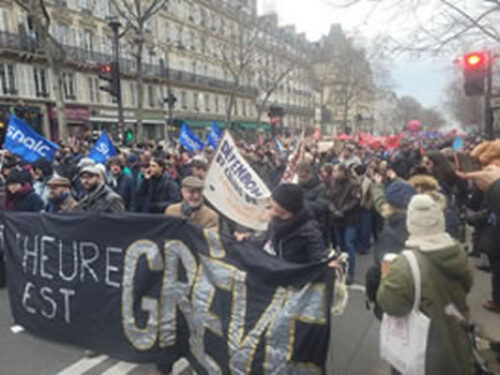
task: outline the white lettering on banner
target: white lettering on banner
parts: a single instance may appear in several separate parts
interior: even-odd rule
[[[204,193],[205,198],[221,212],[232,220],[246,227],[261,231],[266,230],[268,223],[267,212],[271,193],[264,183],[240,153],[230,134],[226,132],[222,138],[221,142],[207,175]]]
[[[42,157],[47,158],[47,153],[51,149],[42,141],[37,141],[31,137],[26,136],[21,130],[14,128],[10,125],[7,130],[7,137],[18,143],[22,143],[25,147],[38,154]]]
[[[199,148],[198,144],[186,134],[182,134],[181,140],[189,145],[190,148],[194,150],[198,150]]]
[[[107,155],[109,152],[109,148],[103,141],[96,146],[96,151],[100,152],[102,154]]]

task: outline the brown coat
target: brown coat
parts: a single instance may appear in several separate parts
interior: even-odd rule
[[[60,205],[59,210],[60,213],[66,213],[73,212],[77,211],[78,207],[78,203],[77,202],[73,197],[69,196],[70,197],[67,197],[65,201]]]
[[[192,223],[207,229],[219,229],[219,219],[218,214],[203,204],[200,208],[193,213],[187,220]],[[182,202],[177,204],[174,204],[167,207],[165,214],[179,217],[186,218],[181,211]]]

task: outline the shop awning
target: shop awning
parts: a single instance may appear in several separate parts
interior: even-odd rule
[[[215,122],[212,120],[184,120],[191,128],[196,129],[209,129],[212,125]],[[225,121],[215,121],[219,127],[220,128],[225,128]]]
[[[236,126],[242,129],[249,130],[257,130],[270,131],[272,126],[268,123],[261,122],[263,123],[258,124],[255,122],[239,122],[235,124]]]

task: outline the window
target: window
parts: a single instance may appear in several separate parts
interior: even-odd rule
[[[42,68],[37,67],[33,67],[33,74],[35,86],[35,93],[37,97],[48,97],[47,83],[46,76],[46,70]]]
[[[9,20],[8,13],[6,9],[0,9],[0,31],[9,31]]]
[[[75,92],[75,75],[72,73],[64,73],[62,74],[63,80],[63,86],[64,96],[66,100],[74,100],[76,99]]]
[[[199,110],[199,94],[196,92],[193,93],[193,98],[194,108],[195,110]]]
[[[187,95],[185,91],[182,91],[181,94],[181,105],[183,109],[187,109]]]
[[[243,99],[242,104],[242,115],[245,116],[246,116],[246,103]]]
[[[5,95],[9,94],[13,95],[17,94],[14,67],[12,64],[0,64],[0,81],[2,93]]]
[[[83,38],[82,45],[84,50],[90,52],[88,51],[92,51],[92,40],[93,36],[90,30],[84,30],[83,34]]]
[[[237,116],[238,116],[238,103],[237,99],[234,99],[233,101],[234,111],[234,115]]]
[[[100,84],[99,79],[93,77],[89,77],[88,79],[89,93],[89,98],[91,103],[100,103],[100,91],[99,86]]]
[[[132,107],[136,107],[137,105],[137,93],[136,86],[135,82],[130,82],[130,103]]]
[[[148,85],[148,90],[149,106],[152,108],[156,107],[155,106],[156,100],[155,95],[154,88],[152,85]]]
[[[214,100],[215,113],[219,113],[219,99],[217,95],[216,97],[215,95]]]
[[[91,0],[79,0],[80,4],[80,8],[84,11],[90,11],[91,7],[91,3],[90,5]]]
[[[207,95],[206,93],[204,97],[205,105],[205,110],[206,112],[210,112],[210,96],[207,92]]]

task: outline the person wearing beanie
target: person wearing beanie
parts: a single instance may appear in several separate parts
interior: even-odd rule
[[[25,172],[17,168],[13,168],[9,174],[6,181],[6,189],[7,191],[5,205],[5,210],[29,212],[38,212],[43,210],[44,204],[42,200],[35,192],[28,181],[29,177]]]
[[[469,375],[473,373],[472,359],[466,332],[459,324],[454,316],[449,315],[450,306],[465,317],[469,316],[466,297],[472,287],[472,275],[465,252],[461,247],[445,230],[445,219],[442,205],[427,194],[414,195],[409,205],[406,224],[409,236],[405,247],[414,253],[421,273],[421,292],[420,311],[431,319],[431,323],[427,345],[425,375],[449,374],[454,375]],[[410,267],[405,256],[400,255],[390,263],[388,270],[383,276],[377,292],[377,301],[381,309],[389,316],[403,317],[409,314],[414,305],[414,281]]]
[[[270,202],[270,216],[271,220],[267,232],[261,236],[254,239],[257,245],[267,252],[289,262],[304,264],[319,262],[328,259],[328,251],[317,223],[305,207],[302,189],[298,185],[290,184],[281,184],[273,191]],[[248,236],[239,233],[235,233],[236,240],[240,241],[248,238]]]

